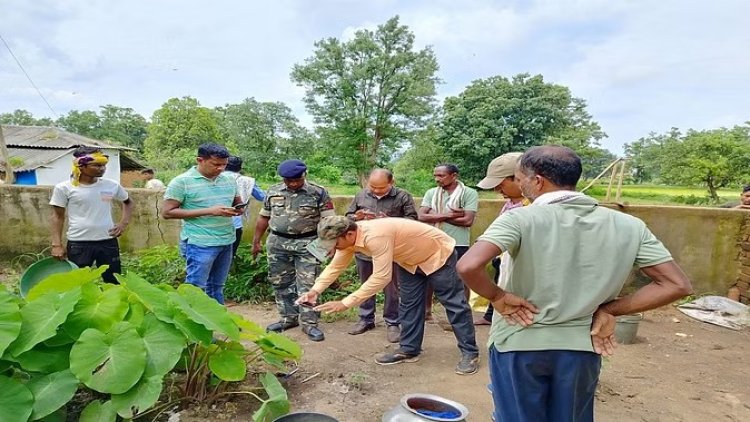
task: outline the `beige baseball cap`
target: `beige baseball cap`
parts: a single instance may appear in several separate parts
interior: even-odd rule
[[[476,185],[482,189],[493,189],[502,182],[502,180],[515,174],[515,169],[518,162],[523,153],[513,152],[501,155],[492,160],[487,169],[486,176]]]

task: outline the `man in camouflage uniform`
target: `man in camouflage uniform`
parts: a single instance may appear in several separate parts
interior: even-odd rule
[[[323,187],[307,182],[305,178],[307,167],[301,160],[288,160],[281,163],[278,168],[278,173],[284,181],[269,188],[256,225],[253,241],[253,255],[256,256],[262,250],[260,240],[270,225],[270,233],[266,242],[269,267],[269,279],[274,288],[277,307],[282,320],[267,326],[268,331],[280,332],[298,326],[301,318],[303,332],[313,341],[324,341],[324,334],[317,326],[319,314],[309,307],[295,305],[296,299],[311,288],[320,272],[320,263],[306,248],[317,236],[317,225],[321,218],[335,214],[331,198]]]

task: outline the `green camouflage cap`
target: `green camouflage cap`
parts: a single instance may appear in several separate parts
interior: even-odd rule
[[[336,245],[336,239],[345,233],[350,224],[351,220],[347,217],[343,216],[329,216],[321,219],[317,227],[318,238],[306,246],[306,249],[321,262],[326,262]]]

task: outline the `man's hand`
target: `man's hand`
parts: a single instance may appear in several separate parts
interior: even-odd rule
[[[108,231],[109,235],[113,237],[118,237],[124,232],[127,227],[127,223],[119,222],[121,223],[116,224],[113,228]]]
[[[328,314],[336,312],[340,312],[344,311],[348,308],[340,301],[332,301],[316,306],[313,310],[318,311]]]
[[[451,219],[463,217],[465,215],[465,211],[462,209],[455,210],[451,209],[450,208],[448,212],[444,214],[445,218],[449,220]]]
[[[301,295],[295,302],[295,304],[299,305],[301,303],[310,303],[314,304],[317,303],[317,300],[320,294],[313,290],[311,290]]]
[[[254,242],[253,245],[252,252],[253,260],[256,260],[258,255],[262,250],[262,246],[261,246],[260,242]]]
[[[369,210],[365,209],[357,209],[359,210],[355,211],[354,216],[356,221],[364,220],[368,220],[376,218],[376,214],[373,212]]]
[[[532,304],[524,299],[509,293],[505,292],[501,298],[492,302],[494,309],[501,314],[510,325],[519,324],[523,326],[530,326],[533,322],[534,314],[538,313],[538,309]]]
[[[65,259],[66,254],[65,249],[62,245],[53,245],[51,249],[51,256],[56,259],[61,260]]]
[[[592,345],[595,352],[603,356],[612,356],[617,343],[614,334],[616,324],[616,320],[614,316],[601,310],[597,310],[593,315],[592,321],[591,332]]]
[[[241,215],[242,210],[238,210],[232,207],[228,207],[220,205],[216,205],[208,209],[209,211],[209,215],[216,216],[230,217],[234,216]]]

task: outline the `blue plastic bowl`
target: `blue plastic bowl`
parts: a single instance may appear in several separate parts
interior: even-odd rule
[[[41,281],[53,274],[68,272],[78,268],[78,266],[72,262],[67,260],[60,260],[50,257],[39,260],[28,267],[21,276],[20,285],[20,293],[22,297],[25,297],[32,288]]]

